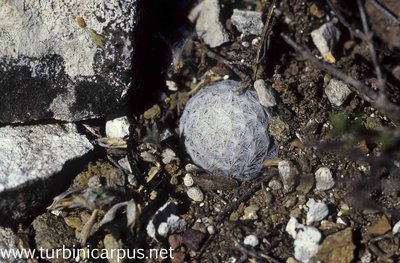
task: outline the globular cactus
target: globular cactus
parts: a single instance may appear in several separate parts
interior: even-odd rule
[[[184,143],[186,150],[194,162],[205,170],[212,174],[229,176],[242,181],[252,179],[258,175],[266,159],[277,155],[277,150],[268,133],[268,124],[270,117],[268,110],[260,105],[255,91],[249,90],[241,95],[237,95],[240,83],[232,80],[225,80],[205,87],[189,100],[180,119],[180,135]]]

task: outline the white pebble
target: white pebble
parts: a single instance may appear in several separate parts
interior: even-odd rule
[[[297,260],[301,262],[307,262],[317,253],[320,241],[322,236],[318,229],[314,227],[308,226],[298,223],[297,218],[291,217],[287,225],[285,230],[294,238],[294,247],[295,253],[294,255]]]
[[[124,117],[116,118],[112,120],[107,121],[106,124],[105,130],[106,134],[106,136],[110,138],[113,137],[119,138],[123,138],[129,135],[129,128],[130,126],[128,118],[125,115]]]
[[[320,221],[326,217],[329,213],[328,206],[324,203],[320,201],[316,202],[315,200],[311,198],[307,203],[306,205],[307,205],[309,209],[307,213],[306,219],[306,223],[309,224],[314,223],[312,222]]]
[[[321,54],[325,57],[332,52],[340,38],[341,33],[339,29],[332,23],[328,23],[324,24],[319,28],[311,32],[311,36],[314,43],[317,48]],[[336,61],[330,61],[331,63]]]
[[[334,177],[333,179],[332,173],[330,169],[326,167],[322,167],[318,169],[315,174],[316,184],[316,189],[319,190],[328,190],[332,188],[335,184]]]
[[[254,235],[250,235],[246,236],[244,240],[244,244],[247,245],[254,247],[258,246],[259,242],[258,237]]]
[[[393,235],[400,233],[400,221],[399,221],[393,226],[392,233],[393,231]]]
[[[184,181],[184,185],[188,187],[191,187],[194,183],[194,181],[192,175],[190,173],[186,173],[183,180]]]
[[[207,227],[207,232],[211,235],[215,233],[215,229],[214,226],[211,225]]]
[[[196,202],[202,202],[204,198],[204,195],[202,191],[197,187],[192,187],[187,190],[187,194],[189,198]]]

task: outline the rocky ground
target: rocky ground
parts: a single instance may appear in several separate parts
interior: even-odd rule
[[[148,1],[135,6],[137,12],[127,12],[123,7],[118,15],[140,14],[140,18],[123,32],[115,32],[115,27],[104,26],[105,40],[99,40],[101,26],[77,19],[76,30],[92,27],[97,31],[83,31],[91,45],[86,54],[97,52],[93,78],[68,79],[68,70],[63,81],[56,73],[45,80],[45,86],[56,83],[61,90],[72,87],[72,94],[82,94],[82,85],[105,83],[118,86],[114,91],[101,90],[98,100],[85,93],[82,103],[90,103],[89,110],[76,102],[61,104],[68,91],[54,92],[50,111],[38,111],[26,116],[19,111],[15,116],[1,113],[4,125],[0,129],[1,160],[12,162],[11,154],[22,160],[10,167],[6,161],[0,161],[0,183],[2,227],[0,231],[0,248],[35,248],[86,247],[112,249],[174,249],[172,262],[398,262],[400,258],[400,209],[399,149],[400,97],[400,7],[395,0],[339,1],[245,1],[206,0],[202,1]],[[243,90],[255,89],[261,104],[273,115],[267,127],[278,148],[278,156],[264,161],[262,170],[254,180],[242,182],[226,176],[212,176],[193,164],[179,138],[179,119],[189,98],[207,85],[226,79],[241,81]],[[132,79],[125,78],[124,66],[105,54],[115,54],[118,61],[131,46],[122,47],[107,39],[117,35],[123,38],[129,30],[135,31]],[[76,257],[77,262],[108,262],[104,259],[87,258],[82,254]],[[4,261],[0,262],[43,262],[34,259]],[[134,87],[129,93],[123,90],[130,81]],[[0,74],[10,74],[11,70],[4,65]],[[145,262],[161,262],[161,259],[146,259]],[[122,20],[116,15],[112,21],[118,24]],[[60,259],[52,259],[47,262],[67,262]],[[127,102],[129,107],[112,105]],[[98,103],[108,108],[104,112]],[[65,125],[64,121],[79,121]]]

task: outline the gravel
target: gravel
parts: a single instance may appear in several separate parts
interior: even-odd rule
[[[330,169],[326,167],[320,167],[315,173],[316,185],[316,189],[318,190],[322,190],[322,191],[331,189],[334,187],[335,183],[332,173]]]
[[[346,101],[348,97],[352,92],[348,86],[347,84],[340,80],[335,79],[331,79],[329,83],[325,89],[325,94],[327,95],[328,99],[333,105],[338,106],[342,106],[345,101]]]
[[[314,199],[310,198],[306,205],[309,209],[307,213],[307,214],[306,222],[308,225],[314,222],[323,220],[329,213],[328,206],[324,203],[320,201],[317,201],[317,203]]]

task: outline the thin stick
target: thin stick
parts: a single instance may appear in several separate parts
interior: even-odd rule
[[[355,92],[364,100],[368,102],[377,109],[388,116],[396,125],[400,125],[400,106],[397,105],[390,101],[387,97],[380,93],[374,92],[372,89],[361,82],[344,73],[333,66],[321,61],[314,56],[309,49],[306,48],[299,45],[292,39],[288,35],[281,33],[282,38],[299,53],[306,59],[310,61],[315,65],[333,76],[349,84],[351,89]]]
[[[379,11],[390,19],[393,24],[397,26],[400,25],[400,19],[384,6],[378,1],[376,0],[368,0],[368,2],[369,2],[376,7]]]
[[[273,12],[276,6],[276,0],[272,0],[272,2],[269,8],[269,11],[263,29],[261,37],[261,42],[259,47],[257,51],[256,62],[254,66],[253,72],[253,76],[252,80],[255,81],[257,77],[258,70],[261,60],[265,58],[267,51],[269,48],[269,37],[272,31],[272,29],[274,24],[274,20]],[[261,58],[261,50],[263,50],[263,54]]]
[[[385,90],[385,81],[382,75],[382,73],[381,68],[379,64],[375,47],[372,41],[373,34],[372,33],[369,28],[368,22],[367,21],[367,17],[365,13],[365,11],[362,5],[361,0],[357,0],[357,3],[359,10],[362,22],[363,30],[365,38],[364,40],[367,42],[369,49],[370,56],[374,66],[377,77],[377,84],[380,92],[385,95],[386,94]]]
[[[353,28],[351,26],[340,12],[335,6],[332,2],[331,0],[326,0],[330,8],[335,14],[338,18],[341,23],[346,27],[351,34],[353,34]]]

